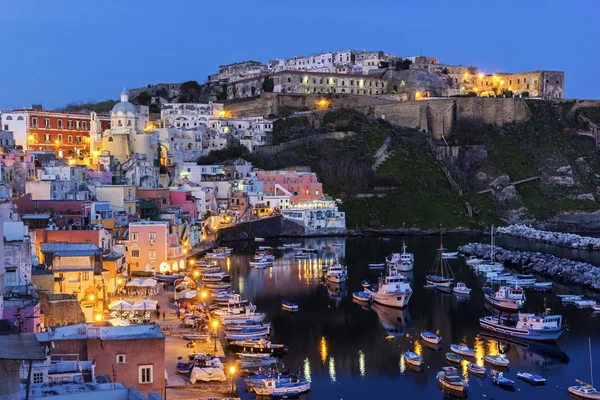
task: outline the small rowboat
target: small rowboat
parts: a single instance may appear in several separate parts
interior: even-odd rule
[[[367,302],[371,300],[371,296],[367,293],[363,291],[359,292],[353,292],[353,294],[352,294],[354,299],[361,302]]]
[[[513,388],[515,382],[509,379],[504,377],[502,372],[501,372],[497,374],[499,375],[493,377],[491,382],[495,385],[500,387]]]
[[[445,356],[448,361],[454,363],[459,363],[462,361],[462,357],[461,356],[451,352],[447,352]]]
[[[361,282],[361,286],[364,288],[368,288],[372,285],[371,284],[368,280],[364,280]]]
[[[484,356],[484,361],[497,366],[508,366],[510,362],[509,361],[509,360],[501,356],[493,356],[488,355]]]
[[[293,311],[298,311],[298,305],[294,303],[289,301],[283,300],[282,303],[282,308],[286,310]]]
[[[535,282],[534,284],[534,288],[545,288],[552,287],[552,282]]]
[[[486,374],[486,369],[485,367],[481,367],[473,363],[469,363],[467,366],[467,370],[472,374],[482,376]]]
[[[425,332],[421,332],[420,336],[422,340],[429,343],[437,345],[441,342],[442,338],[436,334],[426,331]]]
[[[383,269],[385,267],[385,263],[370,263],[368,265],[370,269]]]
[[[541,385],[546,383],[546,379],[542,376],[525,372],[518,372],[517,375],[518,378],[528,383],[535,385]]]
[[[453,344],[452,343],[450,347],[452,352],[465,356],[474,357],[475,355],[475,350],[473,349],[468,348],[468,346]]]
[[[411,365],[419,367],[423,365],[423,357],[422,357],[417,354],[413,352],[405,352],[403,356],[404,356],[405,362]]]

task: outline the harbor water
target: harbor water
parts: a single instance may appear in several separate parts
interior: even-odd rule
[[[284,367],[301,373],[311,384],[311,392],[300,397],[306,399],[370,399],[407,397],[443,398],[434,376],[444,366],[449,365],[445,358],[451,343],[464,344],[476,350],[475,357],[457,366],[469,383],[469,398],[567,398],[567,386],[575,384],[575,379],[590,381],[588,339],[591,336],[594,359],[600,369],[600,316],[594,316],[591,309],[582,309],[560,304],[555,294],[576,292],[567,287],[556,285],[552,293],[540,293],[527,289],[525,311],[542,312],[545,308],[562,315],[569,328],[555,345],[521,342],[491,336],[480,330],[478,319],[487,314],[482,287],[485,283],[460,258],[447,260],[456,277],[455,282],[462,281],[473,290],[468,298],[459,298],[451,294],[424,288],[425,278],[435,259],[440,242],[438,237],[393,237],[389,240],[367,237],[342,238],[291,239],[235,244],[235,252],[225,263],[235,290],[256,304],[259,311],[268,313],[267,321],[272,322],[271,342],[287,344],[290,352],[281,360]],[[392,251],[400,252],[404,241],[415,257],[414,270],[408,275],[414,292],[407,307],[402,310],[375,305],[364,306],[353,301],[352,292],[362,290],[361,281],[367,279],[374,283],[383,271],[369,269],[368,263],[381,263]],[[281,246],[282,243],[302,243],[302,247],[320,249],[307,260],[294,260],[293,251],[279,251],[274,267],[260,270],[248,265],[257,246]],[[596,256],[584,252],[544,245],[542,250],[539,245],[514,238],[497,238],[497,244],[514,246],[528,250],[552,252],[563,257],[586,258],[592,263]],[[322,265],[330,263],[337,257],[348,266],[348,283],[339,285],[328,284],[323,281]],[[444,237],[444,247],[451,251],[468,242],[489,242],[489,238],[464,236]],[[440,351],[431,349],[418,339],[420,331],[439,331],[443,339]],[[413,351],[423,356],[425,365],[422,372],[413,371],[404,361],[402,355],[406,351]],[[518,380],[516,375],[519,371],[539,374],[547,379],[547,385],[535,387]],[[491,376],[499,371],[516,382],[514,393],[492,385]],[[502,354],[511,362],[508,368],[497,368],[483,362],[483,356]],[[488,376],[484,379],[469,375],[466,368],[468,361],[488,368]],[[291,313],[280,308],[282,299],[299,304],[299,312]],[[242,399],[253,398],[253,394],[243,393],[243,380],[237,379],[237,385]],[[344,246],[333,246],[334,241],[341,241]],[[331,250],[323,250],[323,246],[331,246]]]

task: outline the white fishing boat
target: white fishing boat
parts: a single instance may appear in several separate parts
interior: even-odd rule
[[[383,269],[385,267],[385,263],[369,263],[368,265],[370,269]]]
[[[469,346],[455,344],[451,344],[450,347],[451,351],[458,354],[466,356],[473,357],[475,356],[475,350],[468,347]]]
[[[260,259],[255,261],[250,261],[249,264],[250,266],[259,268],[260,267],[265,267],[272,266],[274,262],[266,259]]]
[[[561,298],[562,303],[565,304],[573,304],[577,301],[579,301],[583,299],[583,296],[577,295],[571,295],[569,296],[565,296]]]
[[[517,321],[507,320],[500,317],[490,316],[480,318],[480,327],[498,334],[535,341],[542,341],[553,342],[557,340],[563,332],[562,319],[562,315],[540,315],[519,313]]]
[[[246,323],[250,321],[257,323],[262,322],[266,317],[266,313],[256,313],[256,306],[250,305],[245,307],[244,313],[234,314],[229,314],[220,316],[222,324],[241,324]]]
[[[540,385],[546,383],[546,379],[540,375],[530,373],[526,372],[519,372],[521,371],[517,372],[517,377],[522,380],[531,384],[536,385]]]
[[[389,268],[398,271],[405,272],[413,270],[414,260],[414,254],[406,252],[406,245],[407,244],[403,243],[403,248],[402,253],[393,253],[388,257],[386,257],[386,262]]]
[[[495,308],[508,311],[517,311],[522,307],[526,300],[525,292],[523,288],[516,286],[515,287],[509,286],[501,286],[498,291],[492,294],[485,294],[486,301]]]
[[[262,385],[251,387],[259,395],[267,395],[276,398],[284,398],[297,396],[302,393],[310,391],[310,383],[306,381],[297,379],[296,380],[290,379],[286,381],[272,378],[264,379]]]
[[[467,366],[467,370],[472,374],[476,375],[481,376],[485,375],[487,370],[486,369],[485,367],[481,367],[473,363],[469,363]]]
[[[425,331],[420,333],[420,335],[421,339],[428,343],[432,344],[437,345],[441,342],[442,338],[442,337],[437,334],[431,332]]]
[[[407,306],[413,292],[407,279],[402,275],[389,275],[379,278],[377,287],[369,288],[370,287],[364,288],[365,293],[371,296],[372,301],[381,305],[399,308],[403,308]]]
[[[590,363],[590,384],[577,379],[577,382],[581,385],[577,386],[572,386],[567,389],[570,393],[583,398],[590,399],[600,399],[600,392],[594,388],[593,379],[593,365],[591,345],[591,338],[588,338],[589,345]]]
[[[418,367],[422,366],[424,361],[423,357],[419,356],[418,354],[413,352],[408,351],[403,354],[405,361],[405,362],[411,365]]]
[[[458,252],[443,252],[442,255],[443,258],[451,259],[458,258]]]
[[[510,361],[504,357],[499,355],[493,355],[495,356],[489,355],[485,355],[484,357],[484,361],[497,366],[505,367],[509,365]]]
[[[456,286],[453,289],[454,293],[458,295],[463,295],[468,296],[470,293],[472,289],[467,287],[463,282],[458,282]]]
[[[336,283],[341,283],[346,281],[348,276],[347,268],[337,262],[330,266],[325,274],[325,279],[331,282]]]
[[[466,381],[462,378],[458,370],[454,367],[442,367],[442,371],[437,373],[436,378],[441,385],[446,388],[457,392],[464,393],[468,392],[468,385]]]

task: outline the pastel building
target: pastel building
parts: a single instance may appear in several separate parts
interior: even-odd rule
[[[283,170],[276,170],[272,171],[256,171],[256,179],[263,182],[263,188],[264,200],[268,201],[270,197],[289,196],[289,205],[295,205],[304,202],[323,199],[323,193],[322,184],[318,180],[316,173],[308,172],[302,172]]]
[[[126,242],[127,255],[130,273],[137,271],[148,272],[176,272],[186,267],[186,257],[180,244],[177,235],[169,233],[169,223],[160,221],[138,221],[129,224],[129,236]]]

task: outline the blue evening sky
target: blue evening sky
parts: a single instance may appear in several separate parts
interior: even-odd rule
[[[131,88],[162,82],[205,81],[208,75],[217,71],[217,65],[252,59],[265,62],[270,59],[350,48],[380,50],[404,56],[425,55],[438,57],[442,63],[478,66],[483,72],[516,72],[541,69],[565,70],[566,98],[600,98],[600,77],[592,74],[599,72],[600,0],[510,0],[496,1],[474,0],[439,0],[417,1],[384,0],[368,1],[338,0],[241,0],[219,1],[197,0],[23,0],[2,2],[0,9],[0,109],[18,108],[41,102],[46,109],[59,107],[73,101],[97,101],[109,98],[116,99],[124,86]]]

